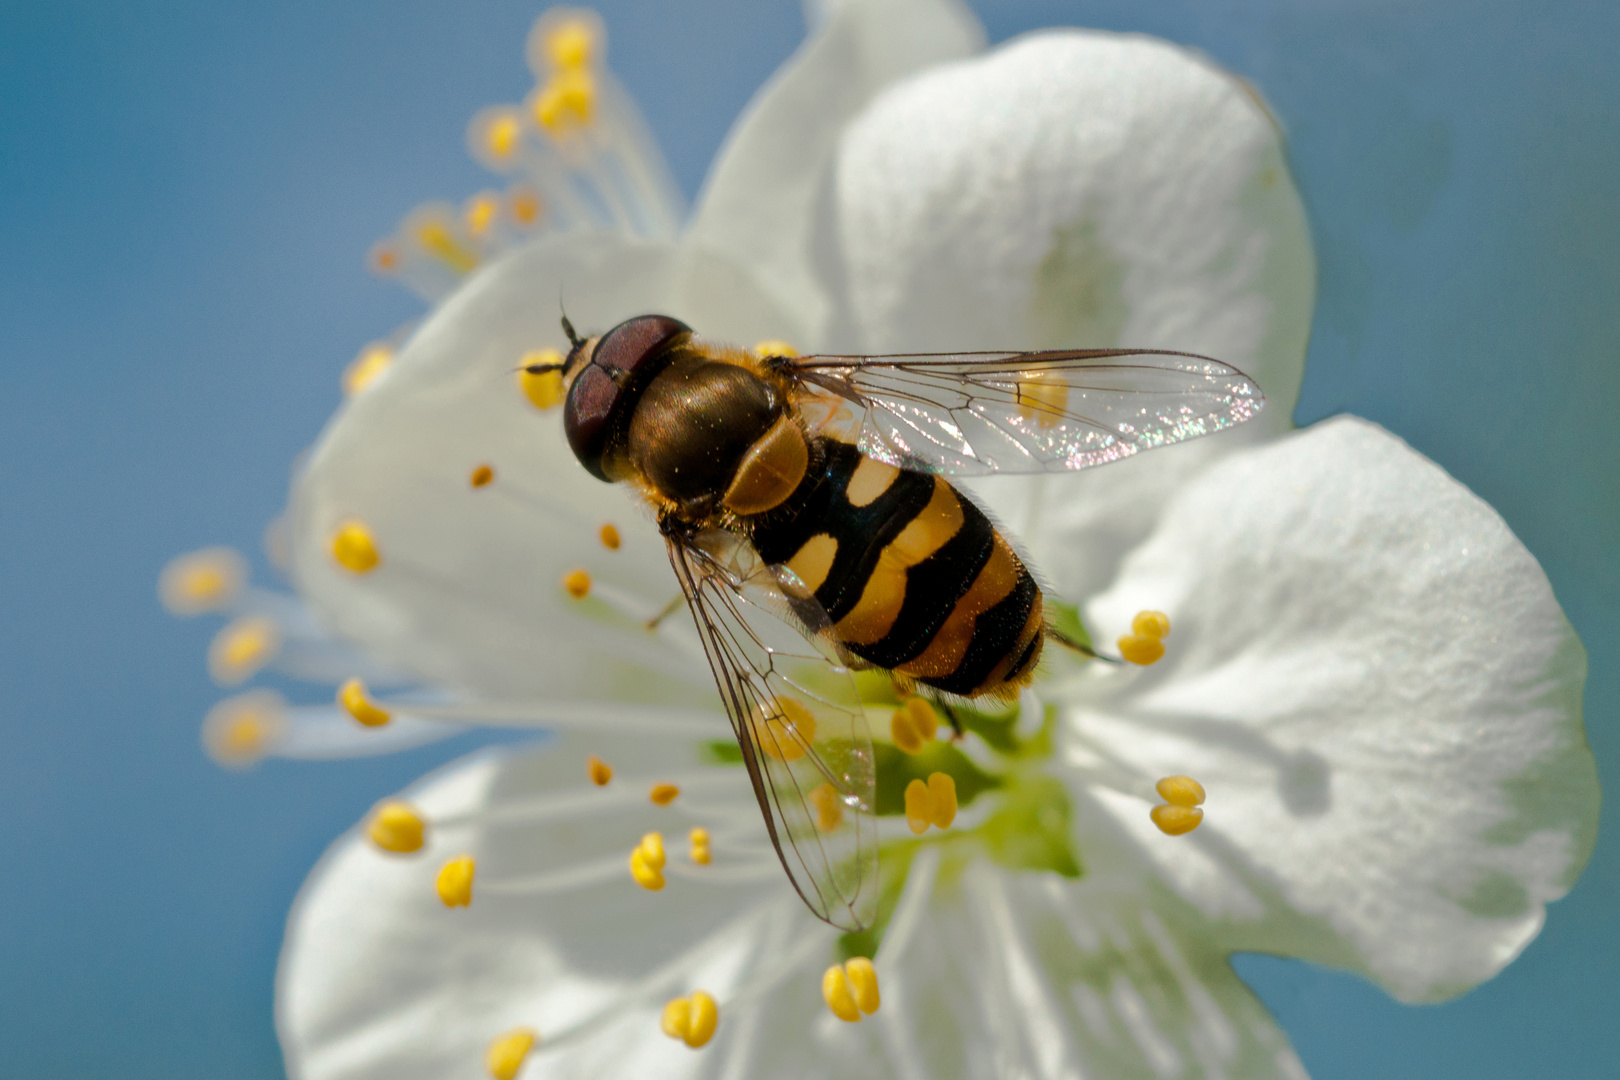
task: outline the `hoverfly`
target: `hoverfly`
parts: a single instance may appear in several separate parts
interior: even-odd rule
[[[851,669],[884,668],[900,683],[962,698],[1012,697],[1031,679],[1047,637],[1075,647],[1045,621],[1041,588],[1009,542],[947,476],[1081,470],[1245,422],[1264,406],[1259,388],[1241,372],[1214,359],[1171,351],[1108,349],[870,356],[764,356],[703,341],[674,317],[647,314],[585,339],[563,318],[572,350],[561,365],[530,367],[532,373],[560,370],[567,390],[563,424],[579,463],[602,481],[627,483],[652,506],[777,853],[796,890],[817,917],[848,931],[871,926],[878,900],[874,757]]]

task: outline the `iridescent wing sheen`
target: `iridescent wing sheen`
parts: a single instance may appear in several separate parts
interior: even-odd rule
[[[816,916],[848,932],[872,926],[878,892],[874,757],[859,694],[822,608],[792,577],[764,564],[746,540],[727,532],[690,533],[671,521],[664,530],[671,562],[692,614],[775,849],[796,890]]]
[[[1228,428],[1253,418],[1265,404],[1259,386],[1232,366],[1210,358],[1165,350],[1093,350],[870,356],[813,356],[774,362],[799,382],[801,407],[812,431],[856,444],[864,454],[886,462],[951,475],[1071,471],[1086,468]]]

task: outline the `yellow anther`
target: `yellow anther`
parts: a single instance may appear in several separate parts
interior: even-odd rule
[[[783,761],[793,761],[803,756],[814,739],[817,727],[815,718],[806,706],[791,698],[777,698],[779,710],[762,721],[755,720],[755,732],[761,750],[770,757]]]
[[[816,811],[816,828],[824,834],[836,831],[842,823],[844,803],[838,791],[829,783],[824,782],[810,791],[809,800]]]
[[[660,1028],[668,1037],[681,1039],[691,1048],[700,1048],[711,1040],[718,1024],[718,1005],[714,998],[706,992],[699,990],[686,997],[676,998],[667,1003],[661,1015]]]
[[[558,69],[535,96],[532,105],[533,116],[537,124],[555,138],[590,125],[594,116],[595,88],[594,78],[588,69],[582,68]]]
[[[858,1022],[864,1014],[873,1014],[879,1009],[880,1001],[876,972],[870,959],[856,957],[843,964],[834,964],[825,971],[822,982],[822,993],[826,1003],[835,1016],[848,1022]]]
[[[528,367],[560,365],[564,358],[554,349],[543,349],[525,353],[519,361],[518,381],[521,390],[535,407],[544,410],[561,405],[566,396],[562,384],[562,376],[560,370],[550,370],[535,374],[528,371]]]
[[[385,342],[372,342],[364,347],[344,370],[341,381],[344,396],[354,396],[367,388],[392,365],[395,355],[394,347]]]
[[[603,546],[610,550],[619,550],[622,544],[622,538],[616,527],[612,523],[603,524],[599,532],[599,539]]]
[[[921,779],[912,779],[907,786],[904,793],[905,816],[909,827],[914,834],[920,834],[926,831],[930,823],[932,815],[932,797],[928,784]]]
[[[527,189],[516,189],[509,194],[509,202],[511,217],[518,223],[527,226],[532,225],[539,219],[542,209],[542,202],[537,194]]]
[[[284,706],[280,697],[272,692],[254,691],[227,699],[217,704],[207,715],[203,723],[202,741],[211,758],[223,767],[244,768],[257,762],[270,750],[285,730]]]
[[[953,823],[958,806],[954,779],[947,773],[933,772],[926,782],[919,778],[911,781],[904,792],[907,825],[914,834],[922,834],[931,825],[944,829]]]
[[[219,609],[230,602],[239,592],[247,576],[246,561],[235,551],[224,546],[199,550],[176,557],[164,567],[159,580],[159,598],[172,614],[187,616]]]
[[[491,1041],[486,1051],[485,1060],[486,1069],[495,1080],[513,1080],[538,1039],[538,1033],[531,1028],[521,1027],[504,1033]]]
[[[582,569],[576,569],[565,575],[562,580],[562,586],[574,599],[579,600],[586,598],[590,592],[592,580],[588,572]]]
[[[956,789],[954,778],[945,772],[933,772],[928,779],[928,787],[933,806],[933,811],[930,819],[932,824],[941,829],[949,828],[953,824],[958,808]]]
[[[370,727],[379,727],[388,724],[392,717],[391,712],[378,705],[368,696],[367,689],[363,681],[357,678],[351,678],[342,685],[337,693],[337,702],[360,724]]]
[[[209,648],[208,665],[211,676],[222,686],[233,686],[247,680],[279,652],[281,638],[279,627],[272,619],[250,615],[233,621],[217,632]]]
[[[582,19],[570,19],[559,22],[545,37],[543,43],[546,57],[554,67],[565,69],[584,67],[591,62],[595,44],[595,37],[589,24]]]
[[[863,1013],[872,1014],[879,1010],[880,1004],[880,996],[876,971],[872,961],[864,957],[854,957],[847,961],[844,966],[855,1003]]]
[[[422,223],[416,228],[416,241],[429,253],[455,272],[464,274],[469,272],[479,264],[477,255],[462,244],[443,222],[430,220]]]
[[[690,858],[693,863],[700,865],[709,865],[712,861],[712,854],[710,846],[710,835],[708,831],[700,827],[695,827],[689,833]]]
[[[509,160],[516,151],[522,138],[522,122],[520,116],[514,111],[502,110],[489,118],[485,124],[483,134],[483,144],[488,156],[498,163]]]
[[[587,760],[587,774],[591,782],[597,786],[604,786],[611,781],[613,774],[611,766],[595,755],[590,755]]]
[[[464,207],[463,214],[469,234],[475,238],[482,238],[496,222],[500,208],[500,204],[497,196],[490,192],[481,192],[468,200]]]
[[[355,574],[365,574],[375,569],[380,564],[380,556],[374,539],[368,527],[359,520],[351,519],[339,525],[331,540],[331,550],[334,558],[341,566]]]
[[[469,484],[474,488],[482,488],[493,482],[495,475],[493,468],[486,464],[481,464],[474,469],[469,477]]]
[[[680,789],[677,785],[670,783],[656,783],[651,788],[649,794],[650,801],[659,806],[668,806],[680,795]]]
[[[795,358],[800,355],[796,349],[785,341],[774,339],[765,339],[756,343],[753,348],[753,353],[760,358],[773,357]]]
[[[891,718],[891,735],[894,745],[908,754],[919,754],[937,731],[940,722],[933,706],[924,698],[913,696],[896,709]]]
[[[1026,420],[1033,420],[1039,427],[1048,428],[1060,423],[1064,418],[1068,394],[1068,387],[1061,374],[1053,372],[1038,372],[1029,374],[1018,382],[1019,415]]]
[[[1120,637],[1117,642],[1117,646],[1123,659],[1133,664],[1144,666],[1151,665],[1163,657],[1165,648],[1161,639],[1132,634]]]
[[[417,851],[423,846],[426,827],[424,820],[411,805],[398,801],[390,801],[381,804],[376,808],[367,827],[367,834],[376,845],[386,851],[403,854]]]
[[[652,891],[661,890],[666,883],[661,869],[665,866],[665,855],[661,834],[654,832],[644,835],[640,843],[631,853],[629,864],[633,880],[643,888]]]
[[[1167,803],[1188,807],[1201,805],[1205,800],[1206,794],[1202,785],[1190,777],[1177,775],[1163,778],[1156,785],[1157,792]]]
[[[1165,804],[1153,808],[1150,812],[1151,819],[1161,831],[1169,835],[1182,835],[1198,827],[1203,817],[1202,809],[1192,806]]]
[[[1145,610],[1137,613],[1132,622],[1132,631],[1135,635],[1157,639],[1162,639],[1168,636],[1171,628],[1168,615],[1158,611]]]
[[[469,906],[472,896],[472,890],[475,873],[475,859],[470,855],[464,854],[451,859],[444,864],[436,878],[436,888],[441,901],[448,907]]]

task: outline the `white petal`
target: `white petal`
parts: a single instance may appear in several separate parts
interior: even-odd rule
[[[384,855],[353,835],[336,844],[306,886],[291,918],[278,985],[278,1021],[291,1074],[304,1080],[478,1078],[489,1039],[517,1025],[533,1026],[541,1036],[522,1073],[527,1079],[598,1076],[928,1078],[1106,1076],[1150,1080],[1173,1076],[1296,1078],[1304,1074],[1268,1015],[1198,930],[1198,916],[1175,898],[1141,891],[1141,880],[1100,870],[1077,882],[1036,874],[1009,876],[982,860],[942,878],[935,852],[919,856],[877,962],[884,1005],[859,1026],[833,1019],[819,998],[820,975],[833,958],[834,933],[803,910],[766,846],[760,855],[770,874],[751,885],[724,887],[703,882],[728,859],[722,828],[764,841],[741,769],[722,769],[707,802],[717,862],[676,877],[684,807],[698,807],[695,787],[668,809],[650,808],[637,786],[691,754],[667,740],[570,739],[540,755],[471,758],[423,784],[409,798],[436,823],[481,813],[478,824],[430,827],[428,850],[406,858]],[[697,1054],[660,1034],[657,1017],[664,1000],[702,988],[719,998],[722,1018],[714,1042]],[[604,853],[612,866],[604,883],[561,895],[500,894],[495,882],[594,860]],[[630,884],[624,858],[643,830],[663,828],[671,873],[666,890],[648,895]],[[478,858],[473,905],[446,911],[432,894],[432,876],[444,858],[466,851]],[[620,770],[609,789],[581,791],[585,750],[598,750]],[[534,809],[583,799],[603,804],[589,815],[539,821]]]
[[[956,0],[852,0],[830,7],[808,41],[764,87],[736,123],[707,180],[687,236],[692,243],[722,251],[755,273],[781,306],[802,316],[808,328],[802,337],[790,342],[802,350],[826,347],[827,324],[835,312],[816,249],[825,243],[827,223],[816,211],[828,183],[836,141],[845,124],[885,86],[930,64],[967,55],[983,47],[983,31],[969,10]],[[786,329],[770,336],[787,337]]]
[[[656,640],[636,625],[679,594],[655,528],[624,488],[603,483],[586,474],[565,444],[560,407],[539,412],[518,389],[515,372],[525,351],[563,346],[556,303],[562,296],[580,330],[605,329],[623,318],[648,311],[666,311],[717,337],[751,341],[780,333],[785,320],[743,274],[716,257],[605,234],[586,234],[535,243],[477,274],[426,321],[383,378],[350,401],[325,430],[295,485],[288,516],[293,578],[314,612],[333,631],[364,646],[383,662],[433,684],[471,689],[489,698],[599,699],[610,690],[625,700],[710,705],[713,691],[701,662],[664,639],[681,632],[684,618],[672,619]],[[345,571],[331,556],[331,536],[349,518],[363,521],[375,538],[382,564],[362,576]],[[575,568],[587,569],[598,582],[590,601],[574,601],[561,589],[560,578]],[[609,552],[596,539],[603,523],[613,523],[623,536],[623,549]],[[494,467],[495,482],[474,490],[468,476],[483,463]]]
[[[1091,624],[1109,642],[1140,608],[1166,610],[1174,624],[1166,659],[1149,669],[1121,674],[1117,700],[1073,712],[1071,760],[1079,765],[1103,756],[1128,765],[1146,786],[1165,774],[1191,774],[1209,790],[1204,826],[1186,838],[1165,837],[1149,825],[1147,799],[1110,795],[1106,805],[1177,891],[1221,927],[1218,937],[1228,947],[1296,955],[1365,972],[1403,1000],[1435,1000],[1456,994],[1499,971],[1540,931],[1546,903],[1565,894],[1591,852],[1599,791],[1580,720],[1585,657],[1539,566],[1491,509],[1434,465],[1373,424],[1344,417],[1228,460],[1206,472],[1168,507],[1153,539],[1128,562],[1116,587],[1090,607]]]
[[[1194,54],[1148,37],[1054,30],[1023,37],[978,59],[942,66],[889,90],[853,123],[839,148],[836,198],[848,296],[862,352],[1109,346],[1159,347],[1202,353],[1233,363],[1260,383],[1269,401],[1259,420],[1229,432],[1069,478],[989,481],[974,486],[1016,529],[1031,507],[1059,507],[1051,536],[1024,535],[1038,562],[1059,552],[1067,562],[1049,570],[1061,591],[1080,600],[1109,582],[1120,557],[1147,532],[1164,497],[1215,453],[1289,427],[1301,377],[1314,297],[1314,261],[1302,208],[1289,176],[1277,131],[1251,89]]]

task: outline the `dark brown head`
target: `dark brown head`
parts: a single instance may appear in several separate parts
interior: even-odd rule
[[[571,447],[584,467],[600,480],[611,481],[604,468],[604,456],[617,439],[622,439],[641,392],[668,363],[673,349],[688,338],[692,330],[679,320],[663,315],[644,315],[624,321],[591,343],[577,337],[565,320],[565,330],[574,344],[564,374],[575,371],[565,403],[564,426]]]

